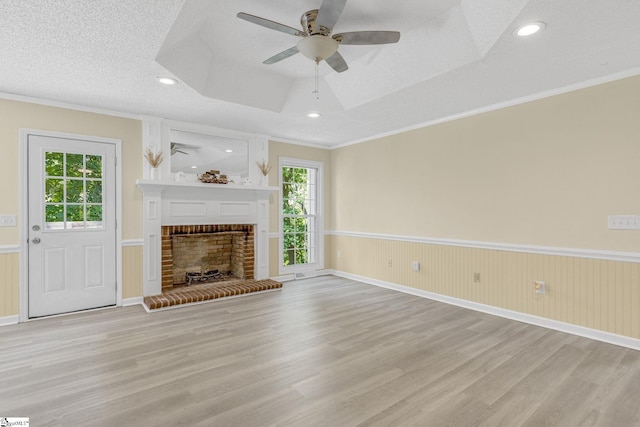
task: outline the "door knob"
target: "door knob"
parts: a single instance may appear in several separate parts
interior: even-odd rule
[[[37,244],[39,244],[41,240],[41,239],[37,237],[32,239],[32,243]]]

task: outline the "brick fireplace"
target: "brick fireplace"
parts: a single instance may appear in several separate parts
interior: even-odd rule
[[[161,231],[162,271],[162,292],[173,290],[175,285],[183,285],[191,283],[188,278],[189,274],[199,278],[207,272],[215,272],[216,280],[233,279],[253,279],[255,262],[254,225],[250,224],[221,224],[219,225],[182,225],[162,226]]]

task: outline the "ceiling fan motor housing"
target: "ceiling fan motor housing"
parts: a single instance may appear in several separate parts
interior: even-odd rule
[[[307,34],[311,36],[316,35],[328,36],[331,34],[331,30],[326,28],[327,27],[317,25],[316,21],[318,12],[318,9],[306,11],[301,17],[301,23],[302,27]]]

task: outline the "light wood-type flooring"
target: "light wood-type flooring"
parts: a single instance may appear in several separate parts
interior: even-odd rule
[[[146,314],[141,306],[102,310],[38,320],[0,328],[0,417],[29,417],[32,426],[442,426],[640,426],[640,352],[586,339],[340,278],[328,276],[285,283],[282,290]]]

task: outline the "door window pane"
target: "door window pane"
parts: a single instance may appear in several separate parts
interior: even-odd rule
[[[82,203],[84,198],[84,181],[82,180],[73,179],[67,181],[66,201],[68,203]]]
[[[64,228],[64,205],[60,204],[47,204],[45,210],[47,229],[59,229]]]
[[[45,229],[49,230],[64,229],[72,229],[103,228],[103,156],[78,153],[46,152],[44,158],[44,169]]]
[[[76,154],[66,153],[66,176],[71,177],[82,177],[84,174],[84,155],[80,154]]]
[[[46,152],[45,155],[46,175],[51,176],[64,176],[64,153],[54,152]]]
[[[87,206],[87,221],[90,222],[98,222],[102,220],[102,205],[89,205],[91,206]]]
[[[102,203],[102,181],[92,181],[86,181],[86,187],[87,203]]]
[[[84,210],[82,205],[72,205],[68,204],[66,207],[66,222],[84,222]],[[78,224],[72,224],[71,227],[73,228],[77,228]]]
[[[90,155],[86,155],[86,176],[89,178],[102,178],[102,156]]]
[[[64,180],[60,179],[48,178],[45,182],[45,201],[48,203],[60,203],[64,201]]]

